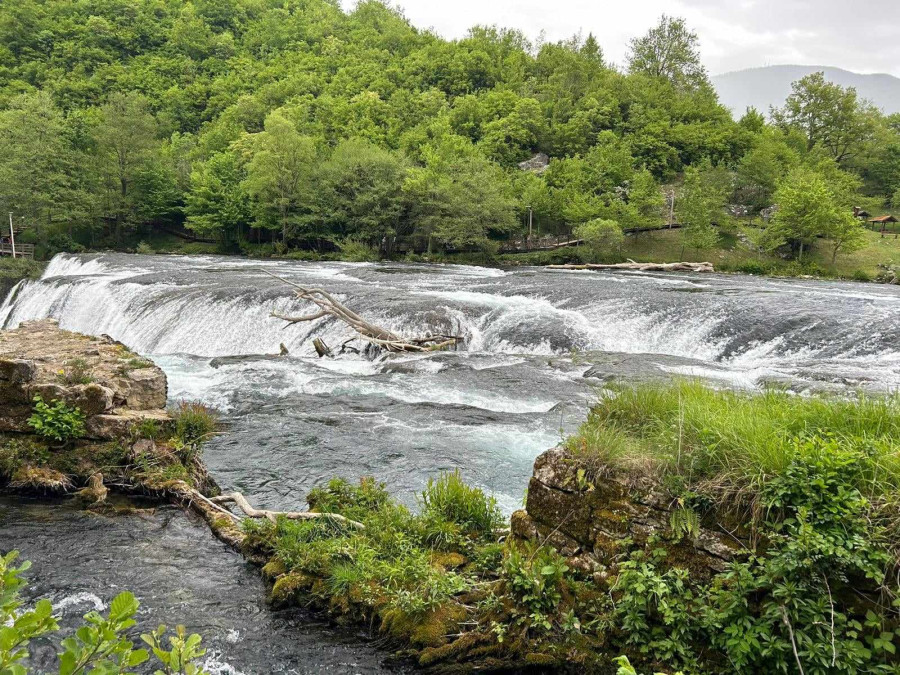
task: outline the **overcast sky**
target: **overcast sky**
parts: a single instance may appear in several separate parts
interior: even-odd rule
[[[579,31],[596,34],[609,61],[623,63],[630,37],[644,33],[662,13],[684,17],[700,37],[703,60],[710,74],[763,65],[789,64],[834,66],[860,72],[886,72],[900,76],[900,0],[443,0],[395,0],[415,26],[434,30],[448,38],[462,37],[473,24],[492,24],[519,29],[534,39],[543,29],[550,41],[571,36]],[[354,5],[354,0],[344,0],[346,5]]]

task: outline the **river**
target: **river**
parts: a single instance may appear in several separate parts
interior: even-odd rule
[[[258,505],[273,508],[298,507],[310,488],[337,474],[350,478],[373,474],[410,505],[429,476],[458,467],[468,481],[493,493],[506,513],[519,506],[535,457],[576,427],[608,381],[695,376],[722,387],[755,388],[772,385],[797,391],[893,391],[900,385],[900,288],[867,284],[696,274],[605,273],[524,268],[509,270],[447,265],[264,261],[208,256],[145,256],[93,254],[56,256],[40,280],[19,283],[0,308],[0,321],[6,328],[32,318],[56,317],[63,328],[94,334],[106,333],[155,360],[168,375],[170,399],[199,399],[221,410],[229,431],[207,445],[204,460],[222,487],[240,489]],[[370,321],[410,335],[428,331],[464,334],[466,342],[458,351],[370,360],[353,354],[317,359],[310,341],[318,336],[335,348],[351,335],[346,327],[330,318],[289,327],[268,315],[274,310],[302,314],[288,287],[263,269],[300,284],[325,288]],[[54,531],[33,554],[42,585],[62,577],[75,591],[108,599],[110,584],[134,586],[135,576],[118,576],[114,554],[98,562],[97,580],[63,573],[64,552],[74,539],[105,545],[104,528],[85,528],[82,516],[35,505],[24,510],[7,503],[0,512],[0,538],[26,543],[30,532]],[[281,629],[246,631],[189,614],[207,634],[230,673],[308,672],[267,644],[283,640]],[[151,562],[140,580],[148,615],[175,622],[178,608],[156,598],[182,588],[189,576],[222,573],[186,554],[177,573]],[[220,603],[224,616],[261,597],[261,589],[232,558],[225,574],[252,593],[234,594],[226,584],[196,590]],[[136,528],[135,542],[161,537],[176,547],[199,536],[184,516],[167,513],[157,528]],[[313,649],[309,657],[338,672],[369,672],[378,656],[341,643],[333,648],[348,658],[329,661]],[[290,355],[276,357],[283,342]],[[128,547],[113,547],[123,557]]]

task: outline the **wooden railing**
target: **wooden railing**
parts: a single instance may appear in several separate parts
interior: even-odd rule
[[[17,244],[15,247],[15,257],[20,258],[34,258],[34,244]],[[13,253],[11,244],[7,243],[0,243],[0,256],[12,256]]]

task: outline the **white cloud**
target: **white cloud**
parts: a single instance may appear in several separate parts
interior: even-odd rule
[[[543,30],[549,40],[564,39],[580,31],[596,35],[609,61],[624,63],[630,38],[644,33],[663,13],[684,17],[700,37],[704,63],[712,74],[748,67],[785,63],[834,66],[862,72],[890,72],[900,76],[900,60],[896,57],[900,42],[900,17],[897,0],[741,0],[731,2],[724,0],[537,0],[456,0],[452,2],[436,2],[432,0],[398,0],[398,4],[415,26],[433,29],[447,38],[461,37],[474,24],[492,24],[519,29],[533,39]],[[352,6],[354,0],[343,0],[346,6]]]

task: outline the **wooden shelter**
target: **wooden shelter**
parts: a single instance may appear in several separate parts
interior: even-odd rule
[[[879,217],[870,219],[868,222],[872,224],[873,231],[877,227],[878,227],[883,237],[885,233],[886,227],[888,223],[894,224],[898,223],[898,219],[891,215],[886,215]]]

